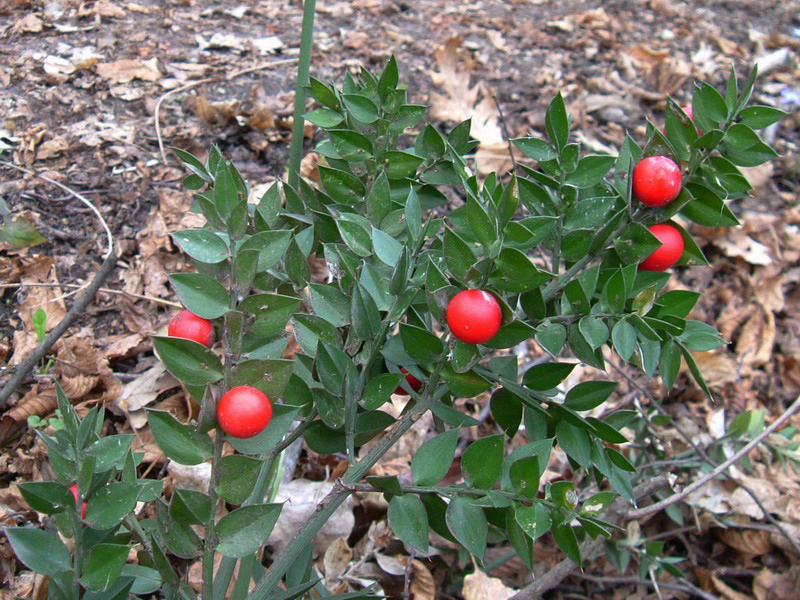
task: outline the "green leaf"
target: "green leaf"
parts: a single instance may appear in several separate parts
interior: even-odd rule
[[[129,592],[135,595],[144,595],[151,594],[159,590],[163,583],[160,573],[155,569],[135,564],[125,564],[122,569],[121,574],[122,578],[133,578],[134,580]]]
[[[500,271],[493,274],[491,281],[494,286],[504,291],[519,293],[530,291],[542,285],[552,278],[551,273],[538,269],[524,253],[514,248],[508,247],[502,250],[496,261]]]
[[[518,494],[530,498],[535,498],[538,492],[541,474],[539,466],[539,458],[534,456],[528,456],[515,461],[510,465],[509,472],[509,478],[514,491]]]
[[[341,123],[344,119],[344,117],[340,112],[328,109],[318,109],[311,112],[304,114],[303,118],[313,124],[326,129],[335,127]]]
[[[459,543],[478,560],[482,560],[486,547],[488,535],[488,525],[484,511],[470,502],[468,498],[461,496],[456,496],[451,500],[446,512],[446,521],[451,532]]]
[[[197,273],[177,273],[169,276],[171,283],[183,305],[194,314],[206,319],[215,319],[228,312],[228,292],[220,282],[208,276]]]
[[[217,263],[229,258],[229,253],[228,248],[225,242],[217,235],[211,231],[206,229],[192,229],[174,232],[172,236],[175,241],[182,250],[192,258],[203,263]]]
[[[287,274],[293,283],[302,288],[307,284],[311,277],[310,268],[307,259],[303,254],[298,245],[296,240],[292,239],[286,253],[284,264]]]
[[[459,430],[451,429],[425,442],[417,451],[412,458],[411,464],[412,478],[415,485],[426,486],[431,486],[436,484],[444,478],[452,464],[455,453]]]
[[[788,114],[781,110],[767,106],[752,106],[743,109],[739,116],[740,122],[755,130],[766,128],[779,121]]]
[[[378,81],[378,89],[379,95],[382,100],[386,99],[390,93],[394,91],[397,87],[398,81],[398,70],[396,58],[393,54],[388,61]]]
[[[65,571],[71,570],[72,566],[69,551],[62,542],[54,533],[38,529],[25,527],[5,527],[4,531],[13,549],[19,560],[32,570],[47,576],[53,576]]]
[[[443,369],[441,375],[453,395],[458,397],[469,398],[473,397],[489,389],[491,385],[487,380],[477,374],[473,371],[469,371],[464,373],[458,373],[450,363],[447,363]]]
[[[715,88],[704,82],[695,87],[692,104],[693,112],[693,118],[700,130],[707,132],[715,128],[721,123],[725,122],[728,117],[728,109],[724,99]]]
[[[297,310],[300,304],[301,299],[290,296],[268,293],[251,294],[241,302],[238,308],[254,318],[250,325],[250,332],[254,335],[266,339],[284,330],[289,319]]]
[[[352,130],[346,129],[330,129],[328,132],[331,142],[336,150],[343,159],[352,162],[361,162],[371,159],[373,152],[373,145],[369,138],[362,134]]]
[[[504,388],[501,388],[494,392],[491,399],[491,410],[492,416],[508,437],[513,438],[516,434],[522,421],[522,404],[519,398]]]
[[[365,96],[358,94],[343,94],[342,98],[348,111],[357,121],[367,124],[371,124],[379,118],[378,110],[375,104]]]
[[[605,344],[609,337],[609,332],[608,328],[604,322],[591,314],[582,318],[579,322],[579,329],[593,350],[596,350]]]
[[[529,137],[524,138],[517,138],[511,140],[517,148],[527,156],[537,161],[547,161],[555,159],[558,155],[549,142],[543,139]]]
[[[347,172],[320,165],[319,167],[320,180],[324,188],[331,196],[336,201],[344,204],[353,205],[361,202],[365,199],[366,189],[362,181],[353,175]]]
[[[273,411],[271,420],[265,429],[254,437],[241,439],[226,437],[227,441],[232,444],[237,451],[246,454],[259,455],[269,451],[282,440],[301,408],[290,404],[273,404]],[[297,397],[289,397],[286,402],[298,401]]]
[[[713,400],[713,396],[709,387],[705,381],[695,359],[687,348],[681,346],[681,350],[685,362],[697,384],[709,398]]]
[[[411,358],[420,363],[432,363],[437,361],[442,355],[445,349],[444,345],[440,339],[434,334],[424,329],[404,323],[400,325],[400,334],[405,350]]]
[[[25,500],[34,510],[50,515],[58,513],[69,507],[74,506],[74,503],[69,503],[68,489],[64,484],[54,481],[41,481],[37,482],[25,482],[17,484]]]
[[[363,286],[358,284],[353,288],[352,295],[351,313],[352,317],[352,330],[359,339],[366,340],[373,340],[378,334],[381,327],[381,317],[375,302]]]
[[[681,352],[679,346],[672,340],[668,340],[662,347],[659,365],[660,372],[664,385],[668,390],[672,388],[679,371],[681,363]]]
[[[117,525],[134,510],[139,497],[140,487],[133,483],[121,482],[112,482],[92,493],[91,501],[87,505],[86,523],[96,529],[110,529]],[[161,439],[154,432],[157,442]],[[151,415],[149,411],[148,420]]]
[[[550,139],[556,146],[559,150],[563,150],[567,143],[570,130],[570,126],[565,104],[560,91],[550,103],[546,112],[545,119],[545,123],[548,135]]]
[[[215,530],[218,541],[216,551],[225,556],[233,558],[243,558],[257,551],[267,540],[272,531],[282,509],[282,504],[260,504],[239,508],[229,513],[217,522]]]
[[[404,210],[404,214],[408,230],[413,240],[418,240],[421,234],[422,220],[422,215],[420,202],[418,196],[413,187],[412,187],[406,199]]]
[[[698,224],[711,227],[725,227],[738,225],[739,221],[722,199],[717,196],[712,190],[700,184],[694,183],[689,183],[685,186],[692,194],[694,199],[682,209],[682,213],[688,218]]]
[[[85,565],[80,580],[87,590],[97,592],[108,590],[116,581],[120,575],[129,553],[129,547],[125,545],[102,543],[92,547],[88,561]]]
[[[395,266],[403,250],[404,246],[393,237],[378,228],[372,227],[372,241],[376,254],[380,260],[390,267]]]
[[[555,524],[552,529],[553,538],[558,546],[570,560],[581,566],[582,562],[578,541],[574,530],[569,523],[563,523],[561,524]]]
[[[420,552],[427,554],[429,545],[428,536],[429,527],[427,514],[424,505],[418,496],[413,494],[405,494],[401,496],[394,496],[389,503],[388,516],[390,526],[399,539]]]
[[[462,455],[461,467],[465,482],[469,486],[484,489],[488,489],[492,487],[500,475],[502,466],[504,445],[502,435],[484,437],[469,445]]]
[[[549,531],[552,526],[552,520],[549,510],[540,502],[535,501],[533,505],[529,506],[516,505],[515,518],[517,522],[526,534],[534,540],[534,541]]]
[[[217,381],[221,379],[223,375],[222,362],[213,352],[203,345],[187,339],[164,336],[151,336],[156,351],[169,372],[182,381],[190,385],[204,386]]]
[[[332,109],[337,110],[340,108],[339,102],[333,90],[314,77],[310,77],[310,89],[313,96],[320,103]]]
[[[418,168],[424,161],[424,159],[408,152],[394,150],[383,153],[380,158],[384,165],[385,171],[387,175],[390,179],[400,179],[408,177],[413,177],[416,173]]]
[[[173,146],[171,149],[185,165],[187,167],[194,173],[209,183],[211,178],[205,165],[199,159],[189,152]]]
[[[311,296],[311,305],[316,315],[324,319],[336,327],[342,327],[350,323],[351,318],[350,311],[351,300],[334,285],[310,284]]]
[[[366,202],[367,216],[372,224],[377,225],[388,215],[392,207],[391,194],[388,179],[384,170],[380,170],[378,175],[373,182],[366,196]]]
[[[589,436],[585,430],[574,426],[565,421],[561,421],[556,428],[556,436],[558,443],[566,454],[580,465],[587,468],[591,465],[591,442]]]
[[[476,198],[469,194],[466,203],[466,211],[469,224],[473,233],[483,246],[488,249],[492,245],[496,238],[496,228],[485,209]]]
[[[715,349],[725,344],[724,340],[715,328],[703,322],[692,320],[686,322],[684,330],[676,339],[689,349],[693,351],[701,352]]]
[[[295,361],[283,359],[270,359],[266,360],[250,359],[241,362],[234,366],[229,382],[229,389],[241,385],[248,385],[258,389],[274,401],[281,396],[292,374]]]
[[[232,504],[241,505],[253,491],[263,461],[258,459],[238,454],[233,454],[222,458],[219,464],[219,472],[216,489],[218,494],[226,501]]]
[[[373,252],[370,232],[372,228],[368,221],[359,215],[348,213],[341,213],[336,221],[336,225],[343,240],[350,249],[357,255],[363,257],[370,257]]]
[[[645,227],[638,223],[630,223],[618,238],[613,241],[613,245],[624,264],[633,264],[638,263],[652,254],[655,250],[661,246],[661,242]]]
[[[369,379],[362,396],[362,404],[368,410],[374,410],[381,406],[388,401],[396,388],[405,377],[402,373],[384,373]]]
[[[258,270],[262,272],[272,268],[279,264],[279,263],[284,256],[291,242],[292,232],[288,230],[273,230],[258,233],[249,237],[240,247],[240,252],[244,250],[254,250],[258,252]]]
[[[555,358],[563,347],[567,337],[567,332],[566,328],[563,324],[555,322],[546,322],[539,326],[535,336],[538,343],[549,353]]]
[[[168,457],[183,465],[194,465],[199,464],[210,458],[213,453],[213,445],[208,436],[198,433],[194,427],[182,424],[169,413],[163,411],[147,410],[147,420],[157,444]]]
[[[601,182],[606,174],[615,163],[616,157],[612,156],[588,155],[579,160],[576,170],[567,176],[566,183],[577,187],[581,189],[589,188]]]
[[[617,382],[607,381],[586,381],[578,384],[568,391],[565,398],[565,406],[577,411],[583,411],[592,410],[607,400],[617,386]]]
[[[494,349],[501,349],[510,348],[532,337],[536,330],[523,321],[516,320],[501,327],[492,339],[481,345]]]
[[[549,362],[544,364],[535,365],[528,370],[523,377],[523,383],[527,388],[537,391],[546,391],[554,388],[567,378],[578,363],[569,363]]]
[[[771,147],[764,143],[752,129],[743,123],[738,123],[731,126],[727,131],[723,140],[726,151],[722,154],[736,165],[748,167],[757,166],[776,157],[778,155]]]
[[[447,226],[445,229],[443,246],[445,261],[450,272],[458,279],[464,279],[467,273],[476,261],[475,256],[468,244],[451,229]]]

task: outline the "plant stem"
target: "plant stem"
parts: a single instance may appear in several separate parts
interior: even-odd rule
[[[275,560],[269,570],[260,581],[254,590],[247,596],[247,600],[266,600],[270,593],[297,558],[304,548],[352,492],[345,487],[346,484],[357,483],[436,401],[433,392],[438,382],[441,371],[447,359],[442,359],[430,375],[425,395],[403,418],[392,426],[385,435],[361,461],[350,466],[341,480],[336,482],[332,490],[318,505],[314,513],[303,525],[292,540]]]
[[[304,7],[298,67],[296,84],[294,110],[288,178],[289,185],[296,189],[298,182],[303,147],[304,129],[304,122],[303,115],[305,111],[306,95],[305,87],[308,86],[311,55],[312,53],[314,21],[316,0],[304,0]]]
[[[223,443],[223,439],[218,430],[215,440],[211,474],[208,493],[210,499],[211,509],[211,513],[208,521],[205,527],[205,538],[203,556],[203,573],[202,596],[203,600],[212,600],[213,591],[214,575],[213,569],[215,548],[217,543],[216,535],[214,530],[215,522],[217,499],[218,501],[216,490],[218,471],[218,465],[221,458]]]

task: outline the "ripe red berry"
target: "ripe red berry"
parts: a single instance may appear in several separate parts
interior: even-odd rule
[[[422,382],[412,375],[408,373],[406,369],[401,367],[400,371],[406,374],[406,380],[410,386],[415,392],[419,390],[422,386]],[[394,394],[407,396],[410,394],[399,384],[394,391]]]
[[[242,439],[252,437],[261,433],[271,420],[272,408],[269,399],[259,390],[250,386],[237,386],[226,392],[219,401],[217,408],[217,421],[224,432],[233,437]]]
[[[192,340],[209,347],[213,344],[213,326],[210,320],[199,317],[188,310],[184,310],[174,317],[170,323],[168,329],[168,335],[171,337],[177,337]]]
[[[664,156],[650,156],[639,162],[633,172],[633,195],[647,206],[656,207],[663,206],[673,201],[680,193],[682,182],[681,171],[677,164],[669,158]]]
[[[69,488],[73,495],[76,503],[77,503],[79,498],[79,494],[77,484],[72,484]],[[83,501],[81,511],[81,520],[85,519],[87,510],[87,503]]]
[[[675,228],[667,224],[659,224],[649,227],[649,231],[658,238],[662,245],[652,253],[649,257],[639,264],[639,270],[654,271],[663,271],[671,267],[678,262],[684,251],[684,244],[683,239],[679,231]]]
[[[481,344],[491,339],[498,331],[502,323],[502,310],[497,300],[490,293],[480,290],[465,290],[456,294],[449,303],[446,313],[446,319],[448,326],[455,337],[464,342],[472,344]]]

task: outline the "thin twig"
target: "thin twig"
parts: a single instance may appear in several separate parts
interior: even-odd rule
[[[297,58],[290,58],[270,62],[243,69],[229,74],[223,77],[221,76],[206,78],[194,81],[166,92],[157,100],[154,111],[155,128],[159,149],[162,158],[162,162],[166,165],[167,159],[164,147],[160,123],[160,112],[161,104],[169,97],[176,94],[193,88],[206,83],[231,80],[240,75],[260,70],[268,69],[287,64],[297,62]]]
[[[586,574],[577,575],[582,579],[603,585],[630,584],[642,584],[656,589],[656,583],[648,580],[641,580],[635,577],[612,577],[614,576],[602,577],[594,576]],[[657,587],[690,593],[704,600],[719,600],[719,598],[699,588],[687,580],[676,583],[658,582]]]
[[[517,169],[517,163],[515,157],[512,143],[502,109],[493,90],[491,90],[490,94],[498,112],[501,128],[507,143],[509,154],[512,164],[512,173],[515,173]]]
[[[410,590],[411,576],[413,568],[413,562],[416,557],[416,551],[412,548],[410,552],[410,556],[408,557],[404,572],[404,577],[403,600],[409,600],[410,596]]]
[[[41,179],[58,187],[80,201],[93,211],[97,217],[105,231],[107,240],[104,260],[113,254],[113,237],[110,229],[104,217],[92,202],[78,192],[57,181],[54,180],[38,172],[15,165],[6,161],[0,161],[0,165],[2,165]]]
[[[746,455],[780,427],[793,415],[800,409],[800,395],[791,406],[777,419],[752,440],[728,459],[713,470],[688,486],[680,492],[676,493],[657,503],[631,512],[628,516],[631,520],[643,518],[659,512],[664,509],[684,499],[698,489],[704,486]]]
[[[29,373],[55,343],[79,317],[92,300],[103,283],[113,270],[116,264],[113,239],[109,226],[98,209],[86,198],[65,185],[53,180],[34,171],[22,168],[5,161],[0,161],[1,164],[39,178],[60,188],[73,196],[91,208],[100,221],[107,237],[106,251],[102,265],[85,291],[74,303],[67,313],[45,338],[17,367],[16,371],[0,392],[0,408],[4,405],[13,392],[18,388],[27,377]]]
[[[75,291],[60,297],[65,298],[86,288],[89,284],[63,284],[39,283],[17,282],[19,283],[0,284],[0,289],[4,289],[26,287],[48,287],[59,288],[64,287],[74,289]],[[105,293],[115,295],[121,295],[133,298],[140,299],[169,306],[181,308],[181,304],[176,302],[121,290],[116,290],[102,287],[97,290],[98,293]]]

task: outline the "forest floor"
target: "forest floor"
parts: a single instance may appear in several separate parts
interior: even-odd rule
[[[101,264],[106,238],[92,210],[31,170],[80,193],[97,207],[111,228],[118,266],[79,321],[56,345],[52,370],[82,411],[102,401],[110,408],[106,430],[135,432],[147,465],[157,473],[163,462],[142,417],[144,406],[168,410],[186,420],[194,409],[179,384],[158,365],[148,336],[163,331],[178,306],[166,276],[187,266],[168,233],[199,223],[180,184],[185,173],[168,147],[176,146],[202,156],[217,144],[257,190],[283,175],[286,169],[303,3],[286,0],[261,2],[0,0],[0,273],[0,385],[38,343],[32,315],[42,307],[50,330]],[[721,438],[731,420],[744,411],[761,411],[770,422],[800,394],[800,67],[800,3],[796,0],[610,0],[603,2],[524,0],[455,2],[444,0],[325,0],[317,4],[312,76],[335,83],[362,66],[375,71],[395,54],[412,102],[431,105],[430,121],[441,128],[472,115],[479,124],[485,168],[510,168],[505,139],[544,130],[544,110],[556,91],[564,92],[577,141],[596,152],[615,152],[627,133],[643,139],[646,122],[663,123],[667,96],[687,104],[695,79],[722,87],[732,65],[742,75],[758,62],[761,73],[753,100],[784,109],[790,115],[763,134],[780,158],[747,172],[754,194],[732,205],[743,226],[726,230],[691,228],[712,267],[683,269],[675,285],[705,292],[692,317],[716,325],[730,344],[696,358],[717,399],[712,404],[685,374],[668,395],[656,380],[624,379],[620,395],[639,406],[661,405],[673,419],[658,432],[668,458],[688,449],[682,434],[703,446]],[[621,575],[601,556],[549,593],[546,598],[796,600],[800,595],[800,558],[775,523],[791,536],[800,538],[800,475],[778,459],[775,448],[751,454],[752,468],[736,470],[737,482],[719,480],[687,499],[682,525],[661,516],[640,524],[644,536],[665,539],[666,551],[688,558],[682,565],[692,586],[667,578],[658,586],[639,582],[633,569]],[[19,388],[3,411],[0,432],[0,520],[10,525],[18,515],[37,521],[13,484],[43,478],[43,450],[26,425],[29,415],[48,416],[56,406],[51,376],[36,376]],[[403,584],[402,548],[385,530],[385,507],[363,502],[343,533],[351,561],[325,561],[361,578],[379,581],[388,594],[399,597]],[[446,560],[438,557],[414,560],[414,598],[481,598]],[[2,539],[0,543],[0,582],[19,597],[32,598],[37,583]],[[321,464],[304,451],[293,474],[298,478],[324,480],[337,464]],[[537,548],[537,573],[561,559],[554,544],[543,537]],[[491,572],[512,590],[524,583],[513,560]],[[311,150],[319,133],[308,127],[307,149]],[[372,555],[365,560],[363,540],[370,536]]]

